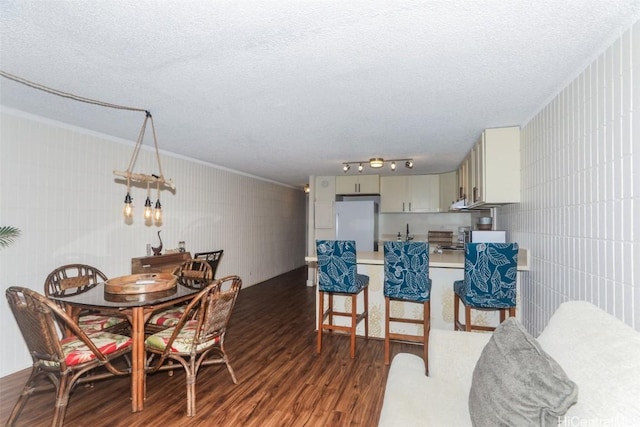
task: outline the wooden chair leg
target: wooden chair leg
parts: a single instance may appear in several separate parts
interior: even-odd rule
[[[334,303],[333,298],[333,294],[331,293],[327,293],[328,303],[328,325],[333,325],[333,315],[334,309],[333,305]],[[334,330],[330,328],[329,330],[329,334],[332,335]]]
[[[430,301],[426,301],[424,304],[423,323],[424,321],[423,332],[424,335],[423,340],[423,354],[425,366],[425,375],[428,375],[428,348],[430,329]]]
[[[353,294],[351,297],[352,302],[351,321],[351,326],[350,333],[351,331],[350,344],[350,355],[351,359],[355,358],[356,335],[357,319],[357,294]]]
[[[515,317],[515,307],[510,307],[509,310],[509,316],[511,317]]]
[[[196,401],[195,403],[196,398],[195,394],[196,392],[195,388],[196,376],[195,374],[187,373],[186,376],[187,398],[187,416],[191,417],[196,415]]]
[[[501,309],[499,310],[500,314],[500,323],[504,322],[506,317],[506,309]]]
[[[365,338],[368,339],[369,322],[368,317],[369,312],[368,307],[369,309],[368,298],[369,295],[368,286],[364,288],[364,301],[365,319],[364,317],[365,325]]]
[[[317,354],[321,354],[322,342],[322,335],[323,331],[322,324],[323,326],[324,308],[324,292],[319,291],[319,314],[318,319],[317,342]]]
[[[52,427],[62,427],[63,425],[68,403],[70,391],[73,385],[70,378],[66,375],[62,375],[57,386],[55,408],[54,414],[52,422]]]
[[[465,331],[471,331],[471,310],[470,306],[466,306],[465,304]]]
[[[459,320],[459,309],[460,299],[458,295],[454,292],[454,330],[459,330],[458,326]]]
[[[390,340],[389,336],[390,332],[390,301],[389,297],[385,297],[385,341],[384,350],[385,354],[384,359],[384,365],[390,365]]]

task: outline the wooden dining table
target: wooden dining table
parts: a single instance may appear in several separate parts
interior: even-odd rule
[[[145,324],[155,311],[190,300],[201,290],[184,286],[178,282],[174,288],[169,290],[149,293],[118,295],[105,292],[105,283],[100,283],[88,291],[80,294],[66,297],[50,297],[66,303],[67,311],[76,321],[82,309],[97,310],[104,312],[118,313],[126,316],[131,326],[132,349],[131,362],[131,390],[132,412],[142,411],[144,407],[146,377]]]

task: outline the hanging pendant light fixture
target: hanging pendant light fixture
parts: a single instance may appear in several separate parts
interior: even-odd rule
[[[133,210],[132,199],[130,195],[130,186],[128,182],[126,197],[125,195],[123,213],[126,219],[127,218],[131,218],[133,213]]]
[[[167,186],[175,190],[175,185],[171,179],[165,179],[161,166],[153,117],[149,111],[145,111],[145,118],[126,171],[113,171],[115,175],[127,178],[127,194],[125,198],[125,206],[124,215],[129,219],[132,215],[132,199],[130,195],[130,182],[135,181],[147,184],[147,197],[145,202],[144,217],[145,221],[154,221],[158,226],[162,221],[163,214],[160,199],[160,192],[161,186]],[[144,137],[146,126],[150,121],[153,137],[156,157],[159,171],[159,175],[153,174],[149,175],[134,173],[132,171]],[[155,204],[155,209],[152,209],[152,205],[150,197],[150,185],[156,183],[157,193],[157,200]]]
[[[149,221],[151,219],[152,215],[152,207],[150,197],[150,186],[148,182],[147,185],[147,197],[145,203],[144,213],[144,217],[145,221]]]
[[[157,185],[157,200],[155,206],[154,215],[154,219],[157,225],[158,225],[163,222],[162,221],[162,209],[160,201],[160,191],[159,182]]]

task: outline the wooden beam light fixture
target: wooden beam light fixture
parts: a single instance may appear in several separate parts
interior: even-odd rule
[[[133,200],[130,194],[131,182],[139,182],[147,185],[147,198],[145,202],[144,218],[147,223],[153,221],[159,226],[162,222],[162,207],[160,201],[160,190],[162,185],[175,190],[175,185],[171,179],[166,179],[163,174],[159,153],[155,128],[152,115],[149,111],[145,110],[145,118],[127,168],[125,171],[114,170],[113,174],[127,179],[127,191],[124,202],[124,217],[131,218],[133,214]],[[137,158],[144,136],[146,128],[150,122],[152,131],[157,162],[158,164],[159,175],[154,174],[148,175],[133,172],[133,167]],[[150,185],[155,184],[157,189],[157,198],[154,209],[152,214],[150,194]]]

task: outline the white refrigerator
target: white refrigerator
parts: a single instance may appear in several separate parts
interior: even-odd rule
[[[365,201],[340,201],[335,203],[335,212],[336,240],[356,240],[356,251],[378,251],[378,245],[377,239],[378,231],[378,204],[374,201],[369,200]]]

